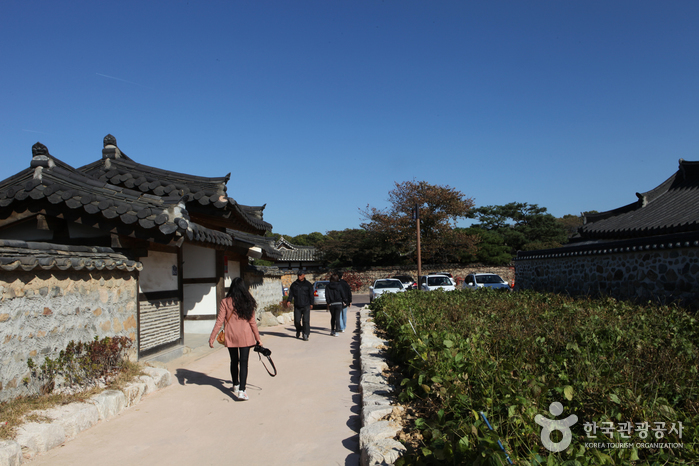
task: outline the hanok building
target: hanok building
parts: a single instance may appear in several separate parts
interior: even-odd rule
[[[226,193],[230,176],[207,178],[172,172],[136,163],[119,149],[113,136],[104,137],[102,159],[77,169],[56,158],[40,142],[33,146],[30,167],[0,182],[0,335],[4,337],[7,349],[18,349],[7,342],[30,342],[28,355],[50,354],[61,342],[47,339],[53,335],[63,335],[66,339],[123,334],[135,340],[138,357],[146,357],[182,347],[184,333],[210,333],[218,306],[233,277],[244,276],[249,257],[277,260],[282,254],[268,246],[262,237],[272,226],[263,220],[263,208],[240,205]],[[0,350],[0,363],[5,361]]]
[[[296,269],[312,270],[317,269],[321,266],[320,254],[316,247],[310,246],[301,246],[292,244],[282,236],[278,239],[274,245],[274,249],[278,250],[281,254],[281,258],[277,259],[274,264],[283,270]]]
[[[584,215],[584,223],[579,230],[579,236],[563,247],[547,250],[519,252],[516,259],[516,287],[546,291],[563,292],[578,295],[605,295],[638,301],[675,302],[694,307],[699,306],[699,162],[690,162],[680,159],[678,171],[656,188],[642,194],[638,193],[636,202],[606,212]]]

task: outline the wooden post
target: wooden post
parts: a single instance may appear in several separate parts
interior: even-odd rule
[[[416,220],[417,238],[417,270],[418,274],[417,281],[418,289],[421,289],[420,279],[421,277],[421,246],[420,223],[419,206],[416,202],[415,208],[415,212],[414,216]]]

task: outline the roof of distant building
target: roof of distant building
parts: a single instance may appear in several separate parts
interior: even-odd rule
[[[301,246],[292,244],[282,236],[276,242],[275,247],[280,251],[282,256],[281,261],[287,262],[291,261],[295,262],[312,261],[318,261],[320,255],[318,250],[313,246]]]

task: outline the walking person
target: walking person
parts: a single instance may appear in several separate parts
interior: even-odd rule
[[[216,337],[221,327],[225,323],[224,331],[225,339],[225,345],[228,349],[230,357],[230,369],[233,386],[233,394],[240,400],[244,401],[249,399],[246,393],[246,387],[250,349],[261,343],[261,339],[256,322],[255,312],[257,304],[240,277],[235,277],[232,282],[226,297],[221,301],[217,318],[209,340],[209,346],[213,348]]]
[[[331,336],[337,336],[340,331],[340,317],[343,307],[345,307],[349,299],[343,287],[339,281],[339,277],[337,273],[331,273],[330,281],[326,287],[325,292],[326,301],[328,304],[328,309],[331,315],[331,321],[330,325],[331,329]]]
[[[344,333],[346,328],[347,322],[347,313],[348,309],[351,305],[352,301],[352,294],[350,285],[343,278],[343,272],[337,272],[340,279],[339,281],[345,292],[348,298],[346,305],[342,309],[340,316],[340,331]]]
[[[292,283],[289,289],[288,298],[286,304],[287,308],[292,301],[294,305],[294,323],[296,330],[296,339],[303,335],[303,341],[308,341],[310,332],[310,311],[313,307],[314,298],[313,287],[305,278],[305,271],[299,270],[297,274],[297,280]]]

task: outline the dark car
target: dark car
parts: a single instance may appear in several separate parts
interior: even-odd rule
[[[406,290],[413,289],[417,289],[417,284],[416,282],[411,276],[407,275],[400,275],[396,276],[390,277],[394,279],[400,280]]]

